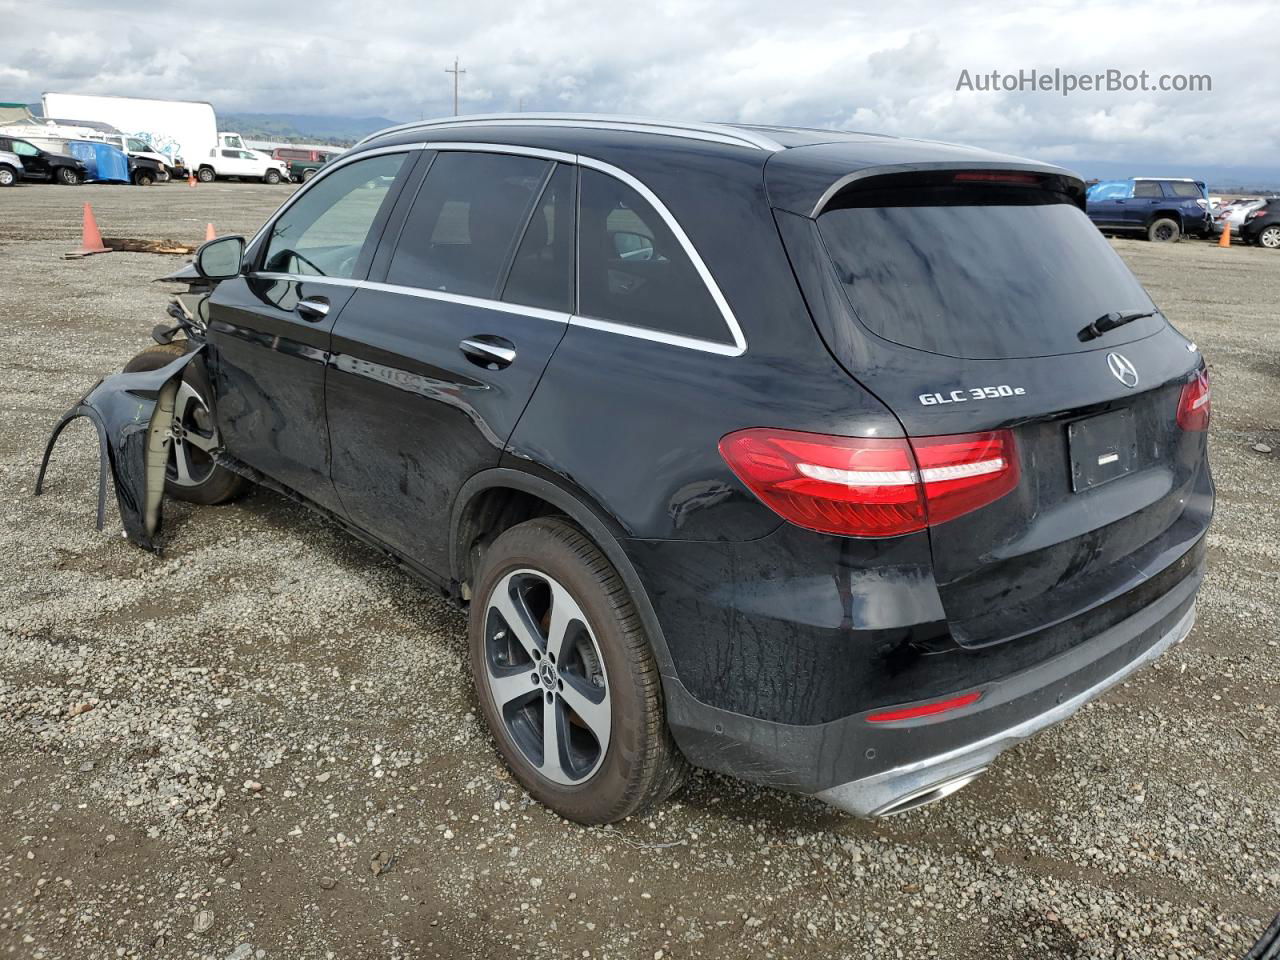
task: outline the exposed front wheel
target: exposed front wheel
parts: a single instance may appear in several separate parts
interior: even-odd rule
[[[226,502],[244,493],[250,484],[246,479],[216,464],[211,454],[221,443],[211,411],[211,386],[199,357],[186,367],[176,398],[169,463],[166,469],[166,493],[175,498],[208,505]],[[181,341],[149,347],[133,358],[124,368],[125,372],[156,370],[170,363],[186,351],[186,343]]]
[[[1177,242],[1180,238],[1180,229],[1176,221],[1166,218],[1159,218],[1148,227],[1148,239],[1153,242]]]
[[[207,167],[203,167],[197,173],[197,179],[203,183],[210,183],[214,181],[215,177],[215,173],[213,169]]]
[[[1280,249],[1280,225],[1271,225],[1266,227],[1259,233],[1258,242],[1261,246],[1271,249]]]
[[[138,171],[134,176],[134,184],[140,186],[150,186],[154,182],[152,174],[148,171]]]
[[[61,166],[57,168],[56,177],[58,183],[65,185],[76,185],[80,183],[80,176],[77,170],[71,167],[65,166]]]
[[[272,185],[276,185],[281,181],[281,177],[278,171],[272,169],[267,172],[264,178],[266,183]]]
[[[577,528],[563,519],[540,518],[517,525],[498,537],[482,558],[469,618],[471,666],[481,707],[504,761],[532,796],[566,818],[589,824],[612,823],[667,798],[682,782],[685,766],[667,728],[658,668],[647,637],[620,576],[596,546]]]

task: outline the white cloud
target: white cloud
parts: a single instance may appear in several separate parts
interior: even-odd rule
[[[862,4],[745,0],[588,4],[578,0],[535,0],[514,4],[485,0],[450,5],[318,0],[274,14],[258,0],[225,0],[198,8],[161,4],[140,15],[136,5],[92,0],[54,0],[37,4],[0,1],[7,36],[5,64],[0,67],[0,99],[35,99],[45,90],[211,100],[219,110],[385,116],[400,119],[450,112],[453,81],[444,71],[455,54],[463,60],[462,99],[464,111],[539,110],[597,111],[854,128],[972,143],[1010,152],[1062,158],[1274,164],[1280,127],[1272,8],[1259,0],[1229,0],[1209,10],[1189,0],[1130,3],[1072,0],[963,6],[938,0]],[[981,93],[955,90],[958,74],[1056,68],[1081,74],[1106,70],[1212,74],[1211,93]]]

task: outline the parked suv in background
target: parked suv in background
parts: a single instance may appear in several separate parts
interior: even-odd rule
[[[259,152],[246,149],[220,147],[210,151],[207,159],[201,162],[195,176],[202,182],[212,182],[217,178],[257,179],[272,185],[288,180],[288,168],[284,162]]]
[[[1269,249],[1280,249],[1280,199],[1274,197],[1265,201],[1259,206],[1246,214],[1239,231],[1241,239],[1249,243],[1256,243]]]
[[[1108,232],[1135,232],[1143,234],[1151,241],[1176,242],[1182,235],[1209,236],[1214,232],[1206,185],[1203,181],[1169,178],[1137,178],[1129,180],[1102,181],[1088,187],[1087,214],[1101,230]]]
[[[0,150],[0,187],[14,186],[24,173],[24,166],[21,158],[16,154],[7,150]]]
[[[290,179],[297,183],[303,183],[311,179],[322,166],[342,151],[325,151],[296,148],[277,148],[271,153],[275,158],[286,162]]]
[[[611,822],[662,800],[679,785],[686,762],[820,798],[860,816],[894,813],[944,796],[975,779],[1002,750],[1071,713],[1190,632],[1214,497],[1205,448],[1210,395],[1202,356],[1166,320],[1085,214],[1082,181],[1062,168],[950,145],[866,134],[523,114],[410,124],[374,135],[318,173],[251,239],[220,237],[198,252],[199,284],[215,283],[180,400],[169,492],[203,504],[232,498],[251,480],[303,501],[469,607],[470,663],[482,711],[501,754],[529,792],[567,818]],[[185,349],[173,343],[140,354],[129,369],[160,368]]]
[[[86,179],[87,169],[84,163],[75,157],[44,150],[25,140],[8,136],[0,135],[0,151],[10,152],[19,156],[24,164],[21,173],[23,179],[71,185],[82,183]]]

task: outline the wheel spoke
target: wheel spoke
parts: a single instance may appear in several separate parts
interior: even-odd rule
[[[583,722],[595,737],[602,748],[608,743],[611,725],[610,700],[603,689],[591,687],[592,693],[599,698],[598,701],[587,694],[586,689],[587,682],[575,676],[561,674],[564,686],[561,692],[565,703]]]
[[[178,482],[182,484],[190,484],[192,480],[188,449],[185,443],[176,439],[173,443],[174,464]]]
[[[512,701],[540,693],[540,688],[532,685],[530,678],[530,671],[525,669],[510,673],[496,674],[491,667],[489,673],[489,683],[494,700],[500,709]]]
[[[536,660],[542,656],[542,645],[525,609],[523,603],[516,602],[511,594],[509,577],[496,587],[490,602],[492,608],[497,610],[513,634],[531,659]]]
[[[558,782],[565,782],[571,778],[569,772],[565,770],[561,758],[561,725],[563,721],[563,710],[558,697],[548,704],[544,699],[543,717],[543,760],[539,769],[546,776]]]
[[[561,656],[566,635],[571,624],[576,621],[585,623],[585,617],[574,599],[561,585],[553,581],[549,581],[551,592],[551,602],[550,615],[547,633],[547,654],[557,661]]]
[[[217,442],[216,437],[207,437],[192,430],[188,430],[185,436],[185,442],[196,448],[206,452],[212,452],[217,446]]]

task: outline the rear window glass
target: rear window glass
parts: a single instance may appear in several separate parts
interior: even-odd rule
[[[1174,196],[1182,198],[1203,198],[1203,192],[1197,183],[1191,182],[1181,182],[1175,181],[1165,184],[1171,190]]]
[[[818,227],[856,316],[874,334],[902,345],[958,358],[989,359],[1055,355],[1132,341],[1161,328],[1159,317],[1136,321],[1084,344],[1077,337],[1078,330],[1110,311],[1154,310],[1151,299],[1082,210],[1058,195],[1036,190],[970,188],[880,191],[840,199],[817,220]]]

